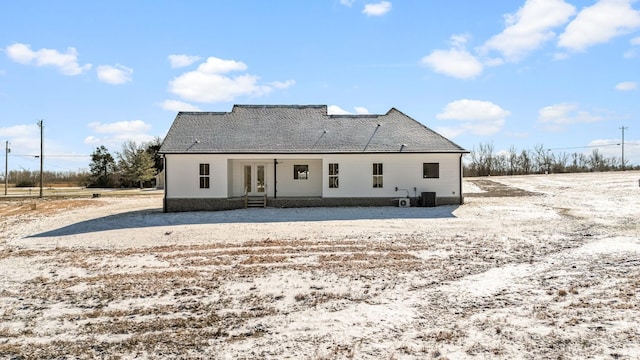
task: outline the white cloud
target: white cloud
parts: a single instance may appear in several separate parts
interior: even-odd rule
[[[356,114],[364,115],[366,114],[370,114],[370,113],[367,108],[361,107],[354,107]]]
[[[619,83],[615,86],[616,90],[624,91],[628,91],[635,90],[637,87],[637,82],[627,81],[625,82],[621,82]]]
[[[40,153],[40,148],[39,129],[38,125],[34,123],[35,124],[23,125],[16,125],[4,128],[0,128],[0,138],[2,138],[2,151],[4,151],[4,140],[8,140],[10,149],[12,154],[34,155]],[[44,145],[49,145],[47,141]]]
[[[592,114],[587,111],[580,109],[577,104],[563,103],[546,106],[539,110],[538,122],[544,124],[544,129],[547,131],[561,131],[568,125],[580,123],[591,123],[605,120],[602,116]]]
[[[623,54],[623,58],[627,59],[631,59],[636,57],[637,55],[637,51],[634,50],[636,49],[632,49],[627,51]]]
[[[634,47],[625,52],[623,55],[624,58],[629,59],[634,58],[638,56],[638,48]],[[640,44],[640,37],[635,37],[630,40],[630,44],[633,46],[639,46]]]
[[[248,68],[246,64],[233,60],[226,60],[214,57],[209,57],[204,64],[199,65],[198,70],[205,73],[226,73],[234,71],[243,71]]]
[[[293,85],[296,81],[290,80],[282,82],[276,81],[264,86],[258,83],[259,77],[245,73],[234,77],[223,75],[230,72],[239,71],[245,71],[248,65],[234,60],[226,60],[213,57],[209,57],[204,63],[200,64],[196,70],[184,73],[170,81],[168,91],[177,95],[184,100],[207,103],[230,101],[240,96],[261,96],[269,93],[274,89],[283,89]]]
[[[354,0],[340,0],[340,3],[345,6],[351,7],[351,5],[356,1]]]
[[[366,4],[362,12],[367,15],[370,16],[381,16],[391,11],[392,5],[389,1],[382,1],[378,3],[374,3]]]
[[[202,111],[199,107],[183,102],[175,100],[166,100],[159,104],[159,106],[166,110],[174,112],[185,111]]]
[[[134,120],[132,121],[122,121],[111,123],[106,123],[94,122],[87,124],[94,132],[99,133],[135,133],[147,131],[152,127],[148,124],[141,120]]]
[[[173,54],[168,56],[168,58],[172,68],[179,68],[188,66],[202,59],[200,56],[191,56],[183,54],[179,55]]]
[[[40,128],[35,122],[31,124],[16,125],[4,128],[0,128],[0,137],[2,140],[2,150],[4,153],[5,140],[9,140],[9,147],[11,154],[20,155],[24,155],[17,158],[9,159],[9,163],[10,169],[19,166],[34,169],[39,168],[39,159],[34,156],[40,155]],[[47,121],[44,122],[45,130],[44,152],[45,160],[45,170],[55,162],[53,157],[49,157],[49,154],[69,154],[75,151],[68,149],[68,144],[60,143],[54,139],[50,138],[46,138],[47,134]],[[72,163],[76,161],[80,161],[86,165],[86,158],[78,157],[73,160],[64,160]]]
[[[9,147],[12,154],[29,155],[40,155],[40,128],[35,122],[32,124],[26,124],[16,125],[4,128],[0,128],[0,138],[2,138],[2,151],[4,151],[5,139],[9,141]],[[44,146],[45,158],[47,154],[65,152],[60,145],[51,139],[47,140],[45,138]],[[29,159],[29,157],[25,157],[25,159]]]
[[[296,82],[293,80],[288,80],[283,82],[277,81],[275,81],[268,84],[271,86],[277,89],[285,89],[295,85]]]
[[[630,32],[640,27],[640,12],[633,9],[630,4],[635,0],[601,0],[589,7],[584,8],[566,28],[564,33],[559,36],[558,46],[575,51],[583,51],[587,48],[593,45],[606,42],[613,38]]]
[[[468,132],[477,135],[484,136],[494,134],[501,130],[505,123],[506,118],[512,113],[491,102],[485,101],[463,99],[454,101],[446,105],[442,112],[436,115],[437,118],[443,120],[450,120],[461,121],[460,125],[453,127],[441,127],[437,130],[444,135],[454,137],[463,133]]]
[[[447,104],[443,112],[437,115],[437,118],[441,119],[460,120],[485,121],[492,121],[498,119],[503,119],[511,114],[510,112],[491,102],[478,100],[460,99]]]
[[[88,136],[84,139],[84,144],[101,144],[109,147],[118,146],[127,141],[133,141],[137,143],[142,143],[151,141],[154,137],[145,133],[151,129],[151,125],[148,124],[141,120],[134,120],[132,121],[123,121],[108,123],[93,122],[88,124],[88,125],[95,133],[103,135],[98,137],[92,135]]]
[[[327,109],[327,113],[330,115],[352,115],[353,113],[343,109],[336,105],[330,105]],[[354,107],[355,113],[355,114],[362,115],[370,114],[370,113],[367,108],[361,107]]]
[[[330,115],[343,115],[352,114],[347,111],[343,109],[336,105],[329,105],[327,109],[327,113]]]
[[[33,125],[15,125],[10,127],[4,128],[0,128],[0,137],[10,137],[8,138],[31,136],[35,135],[39,133],[39,129],[38,125],[34,123]]]
[[[43,48],[33,52],[29,44],[16,43],[6,47],[5,51],[8,57],[14,61],[22,64],[29,65],[33,63],[36,66],[48,66],[58,68],[60,73],[71,76],[81,74],[89,70],[93,65],[87,64],[81,66],[78,62],[78,53],[76,49],[72,47],[68,47],[66,53],[61,53],[56,50]]]
[[[88,145],[95,144],[100,144],[101,140],[101,139],[94,136],[88,136],[84,139],[83,143],[86,144],[90,144]]]
[[[448,50],[435,50],[421,59],[421,63],[429,67],[435,72],[461,79],[470,79],[475,77],[482,73],[483,69],[483,65],[470,53],[463,49],[452,49]]]
[[[608,158],[613,157],[617,158],[620,162],[622,149],[620,138],[614,138],[610,139],[597,139],[588,143],[588,146],[595,148],[586,149],[582,152],[587,156],[591,155],[593,151],[597,149],[600,154]],[[626,166],[640,164],[640,140],[625,140],[625,162]]]
[[[106,65],[102,65],[97,67],[97,75],[99,79],[104,82],[109,84],[116,85],[123,84],[131,81],[131,76],[134,70],[128,67],[118,64],[114,66]]]
[[[220,75],[195,71],[181,75],[170,82],[168,90],[186,100],[208,103],[227,101],[231,101],[239,96],[246,95],[260,96],[268,92],[269,88],[257,85],[258,77],[247,74],[232,78]]]
[[[470,37],[468,34],[459,34],[451,36],[450,40],[452,48],[448,50],[435,50],[421,59],[421,63],[426,66],[430,67],[433,71],[450,76],[462,79],[468,79],[473,78],[482,73],[483,69],[482,63],[470,53],[466,51],[465,46]]]
[[[450,41],[453,47],[460,49],[460,48],[464,48],[471,37],[471,35],[464,33],[466,34],[455,34],[450,37]]]
[[[523,6],[514,14],[505,14],[505,30],[489,39],[480,49],[483,53],[493,50],[500,52],[508,61],[518,61],[528,54],[556,36],[552,29],[568,22],[570,17],[575,14],[575,7],[561,0],[527,0]]]

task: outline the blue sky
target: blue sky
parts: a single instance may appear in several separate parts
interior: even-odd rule
[[[45,171],[74,171],[88,168],[89,154],[102,144],[115,154],[126,140],[144,142],[165,135],[178,110],[230,111],[234,104],[327,104],[333,113],[386,113],[392,106],[470,150],[482,143],[493,143],[495,150],[534,148],[537,144],[558,152],[591,152],[595,146],[607,156],[621,156],[621,127],[625,125],[625,158],[633,164],[640,164],[640,2],[633,0],[513,0],[491,1],[449,0],[362,1],[358,0],[270,1],[227,0],[209,1],[4,1],[0,11],[0,158],[4,160],[4,141],[10,141],[9,169],[39,169],[39,119],[44,121]]]

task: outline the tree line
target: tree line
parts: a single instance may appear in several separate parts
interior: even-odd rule
[[[606,157],[596,147],[588,154],[576,152],[572,153],[555,153],[541,145],[536,145],[533,150],[527,149],[517,150],[513,145],[505,152],[495,153],[493,143],[481,143],[468,154],[468,162],[463,165],[464,176],[526,175],[531,174],[606,171],[612,171],[626,169],[640,169],[640,166],[630,166],[625,159],[625,164],[617,157]]]
[[[58,171],[54,172],[50,171],[43,171],[43,177],[44,185],[48,187],[77,185],[82,184],[89,174],[85,171]],[[34,171],[23,169],[18,170],[10,170],[8,173],[9,182],[16,187],[35,187],[39,185],[39,171]]]
[[[113,154],[104,146],[98,146],[91,155],[91,161],[89,165],[89,171],[67,171],[61,172],[43,171],[43,183],[44,187],[72,186],[116,188],[127,187],[155,187],[155,177],[163,168],[163,161],[158,152],[161,145],[161,139],[156,138],[150,142],[139,144],[132,141],[125,142],[120,151]],[[41,172],[22,169],[9,171],[8,176],[8,181],[16,187],[34,187],[39,186]]]

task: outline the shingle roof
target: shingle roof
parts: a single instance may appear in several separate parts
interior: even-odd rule
[[[372,153],[408,152],[421,153],[466,153],[466,150],[392,107],[385,115],[327,115],[327,105],[235,105],[231,112],[180,112],[176,117],[160,149],[160,153],[361,153],[365,152]]]

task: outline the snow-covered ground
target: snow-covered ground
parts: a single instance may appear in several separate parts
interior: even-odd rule
[[[151,196],[92,199],[60,211],[18,213],[0,218],[0,358],[97,358],[342,359],[500,358],[637,359],[640,355],[640,172],[621,172],[479,178],[465,179],[465,205],[430,208],[355,208],[253,209],[219,212],[161,213],[161,196]]]

